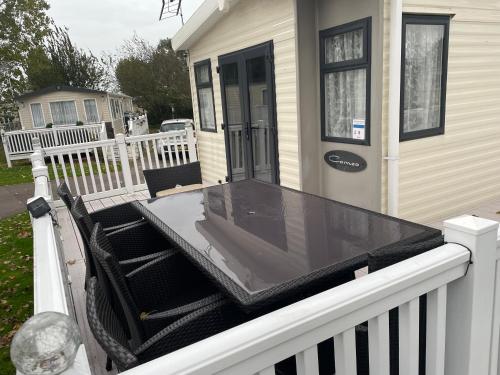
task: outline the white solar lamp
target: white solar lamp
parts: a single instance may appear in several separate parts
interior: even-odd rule
[[[17,370],[25,375],[54,374],[59,374],[71,366],[75,359],[78,349],[82,342],[78,327],[74,320],[67,315],[56,312],[44,312],[35,315],[25,322],[13,338],[10,351],[11,359]]]

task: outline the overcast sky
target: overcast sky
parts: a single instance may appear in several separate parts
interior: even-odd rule
[[[161,38],[172,37],[181,26],[181,22],[179,17],[158,21],[162,0],[48,0],[50,7],[49,14],[58,26],[66,26],[69,30],[70,37],[80,48],[89,49],[98,57],[103,52],[113,52],[121,45],[123,40],[130,39],[135,32],[140,36],[155,44]],[[186,21],[204,0],[184,0],[182,4],[184,18]]]

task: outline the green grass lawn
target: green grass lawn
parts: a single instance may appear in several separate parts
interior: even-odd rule
[[[9,345],[13,336],[17,330],[33,313],[33,242],[31,225],[28,213],[26,212],[0,220],[0,374],[5,375],[15,374],[15,370],[10,361]]]

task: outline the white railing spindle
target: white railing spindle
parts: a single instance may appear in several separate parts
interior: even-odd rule
[[[446,314],[447,286],[441,286],[441,287],[428,293],[427,296],[427,310],[426,333],[426,375],[444,375],[446,325]]]
[[[86,175],[84,167],[81,156],[81,152],[77,152],[78,163],[79,165],[80,171],[82,178],[83,183],[85,191],[85,194],[88,195],[89,193],[88,185],[87,182]]]
[[[368,322],[368,332],[369,354],[369,367],[371,375],[388,375],[390,370],[389,345],[389,312],[385,312],[380,315],[370,319]]]
[[[419,298],[416,298],[400,306],[399,307],[399,374],[418,375],[419,371],[419,319]]]
[[[335,336],[334,335],[335,355],[335,365],[336,375],[357,375],[356,350],[355,328],[353,327]]]
[[[296,355],[296,363],[297,375],[319,375],[318,355],[317,346],[315,345],[308,348],[301,352]]]

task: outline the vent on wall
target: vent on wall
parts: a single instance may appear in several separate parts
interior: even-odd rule
[[[159,19],[161,22],[161,20],[170,18],[180,16],[183,25],[184,23],[182,11],[182,0],[162,0],[162,5]]]

